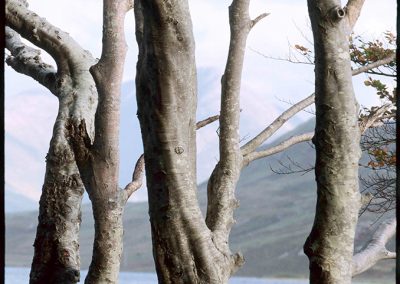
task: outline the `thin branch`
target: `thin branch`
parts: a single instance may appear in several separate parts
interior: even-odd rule
[[[233,0],[229,8],[230,40],[228,56],[224,74],[221,79],[221,104],[219,121],[220,125],[219,146],[220,160],[214,169],[208,183],[206,226],[213,232],[213,241],[216,247],[221,250],[225,250],[227,245],[231,228],[234,223],[233,212],[238,202],[234,195],[235,188],[240,175],[242,156],[240,149],[239,125],[240,117],[240,92],[242,71],[247,38],[249,33],[255,22],[250,19],[249,14],[249,4],[250,0]],[[230,258],[234,265],[233,270],[235,270],[243,263],[243,259],[240,254],[236,254]],[[264,17],[260,16],[257,21]]]
[[[396,257],[396,253],[388,251],[385,246],[390,239],[395,235],[397,222],[395,217],[379,225],[373,235],[371,239],[367,244],[364,249],[357,253],[353,257],[353,270],[352,275],[354,276],[359,274],[365,271],[377,263],[380,259],[391,259]]]
[[[314,103],[315,95],[313,94],[294,105],[284,112],[277,118],[266,128],[258,135],[243,146],[241,147],[242,155],[246,155],[253,151],[257,148],[277,131],[286,121],[305,108],[310,105]]]
[[[381,120],[386,111],[387,111],[393,106],[390,104],[385,104],[369,114],[368,116],[361,118],[361,119],[359,123],[361,133],[363,133],[369,128],[375,126],[378,120]]]
[[[6,62],[11,67],[17,72],[21,73],[30,77],[37,81],[42,85],[50,90],[53,94],[57,96],[55,91],[55,87],[56,71],[54,67],[42,61],[40,54],[40,50],[32,48],[22,43],[19,35],[15,31],[8,27],[5,27],[6,37],[6,48],[11,52],[11,56],[7,57]]]
[[[313,94],[303,100],[294,105],[283,113],[277,118],[266,128],[259,134],[242,147],[241,146],[242,154],[246,155],[254,151],[263,143],[275,133],[286,121],[305,108],[310,105],[314,103],[315,95]],[[372,63],[352,71],[353,76],[367,71],[375,68],[382,65],[390,63],[393,60],[391,55],[390,57],[380,60],[378,64]],[[365,131],[365,127],[362,131]],[[375,121],[377,119],[375,116]],[[367,126],[370,127],[371,125]]]
[[[346,18],[348,22],[349,31],[351,32],[353,30],[354,26],[358,19],[363,5],[365,1],[366,0],[348,0],[347,4],[345,8],[347,13]]]
[[[269,56],[264,54],[261,52],[250,47],[249,48],[250,50],[267,59],[270,59],[279,61],[283,61],[295,64],[299,64],[314,65],[314,63],[309,61],[302,61],[298,60],[295,56],[295,60],[293,60],[289,54],[289,58],[285,58]]]
[[[240,89],[246,41],[251,28],[252,22],[249,17],[248,12],[249,1],[234,0],[229,8],[230,34],[230,41],[228,57],[224,74],[221,79],[221,99],[220,122],[220,155],[221,163],[227,164],[231,161],[235,161],[240,153],[237,153],[240,138],[238,133],[240,116]]]
[[[219,119],[219,115],[214,115],[216,116],[212,116],[200,121],[196,123],[196,130],[197,130],[209,124],[210,124]]]
[[[139,158],[135,166],[135,168],[132,177],[132,182],[131,182],[126,186],[124,190],[126,193],[126,199],[129,199],[130,196],[142,186],[143,180],[143,175],[145,166],[144,155],[142,154]]]
[[[300,134],[302,135],[293,136],[277,145],[261,151],[256,152],[252,152],[244,156],[243,161],[243,166],[247,165],[251,162],[258,159],[262,158],[281,152],[294,145],[303,142],[309,141],[313,138],[314,134],[314,132],[308,132],[310,133]]]
[[[362,207],[367,207],[367,205],[369,205],[374,197],[369,191],[368,193],[362,194],[361,195],[361,201]]]
[[[281,166],[281,168],[277,170],[273,169],[271,165],[270,166],[271,171],[276,174],[287,174],[285,175],[291,174],[295,174],[295,173],[299,174],[304,175],[314,170],[314,166],[309,165],[308,167],[305,167],[299,163],[293,160],[291,157],[287,156],[287,160],[288,159],[290,163],[288,165],[283,163],[280,159],[278,162]],[[296,168],[291,168],[293,167],[290,165],[292,165]]]
[[[367,72],[371,70],[380,66],[388,64],[393,61],[395,60],[396,54],[394,53],[389,56],[385,58],[369,64],[358,68],[351,71],[353,76],[366,72]]]
[[[65,32],[52,25],[45,19],[40,17],[35,13],[27,9],[26,5],[21,4],[22,2],[18,0],[7,0],[5,9],[6,13],[6,25],[14,30],[23,37],[50,54],[56,62],[59,75],[73,76],[75,71],[78,69],[88,70],[91,65],[94,64],[94,60],[89,52],[82,49],[80,45]]]
[[[252,28],[261,20],[271,14],[269,13],[264,13],[258,16],[254,19],[251,22],[251,28]]]

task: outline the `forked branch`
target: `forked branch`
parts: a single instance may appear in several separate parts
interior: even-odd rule
[[[51,55],[54,59],[56,61],[58,74],[72,76],[75,69],[90,60],[93,65],[94,61],[90,54],[84,51],[75,40],[70,37],[67,33],[59,29],[51,24],[44,18],[39,17],[37,14],[27,9],[26,1],[14,0],[7,0],[5,5],[6,19],[6,25],[8,26],[35,45],[43,49]]]
[[[306,98],[295,104],[284,112],[277,118],[268,126],[254,138],[247,143],[241,147],[242,155],[244,156],[248,155],[256,150],[260,146],[278,130],[287,121],[296,114],[304,109],[314,103],[315,97],[314,93]],[[356,69],[352,70],[352,75],[354,76],[359,74],[389,63],[393,61],[395,57],[395,53],[383,59]],[[360,129],[363,131],[374,124],[377,119],[381,118],[384,111],[389,106],[385,106],[376,112],[376,115],[370,117],[368,120],[364,121],[364,125],[367,126]],[[367,121],[370,125],[366,125]]]
[[[248,143],[241,147],[242,153],[244,156],[254,151],[264,142],[269,138],[287,121],[296,114],[308,106],[314,103],[315,95],[311,93],[311,95],[299,102],[294,105],[284,112],[277,118],[266,128],[259,134],[254,138],[248,142]]]
[[[346,9],[347,15],[346,15],[348,23],[349,29],[349,31],[352,31],[357,20],[359,16],[363,5],[365,1],[366,0],[348,0],[346,7]]]
[[[392,259],[396,258],[396,253],[387,250],[386,247],[387,242],[395,235],[397,222],[395,217],[379,225],[379,226],[374,233],[371,240],[367,244],[364,249],[357,253],[353,257],[353,270],[352,275],[354,276],[359,274],[367,270],[374,265],[380,260],[385,259]]]
[[[19,35],[15,31],[8,27],[5,27],[6,38],[5,38],[6,48],[10,51],[11,55],[7,57],[6,62],[11,67],[17,72],[24,74],[32,78],[51,91],[56,97],[55,87],[56,71],[54,67],[42,61],[40,54],[41,54],[40,50],[32,48],[24,44],[21,40]]]
[[[266,149],[261,151],[255,151],[243,157],[243,166],[246,166],[251,162],[255,160],[269,156],[283,151],[294,145],[302,142],[311,141],[314,135],[314,132],[308,132],[310,133],[305,133],[300,135],[294,136],[293,136],[277,145]]]

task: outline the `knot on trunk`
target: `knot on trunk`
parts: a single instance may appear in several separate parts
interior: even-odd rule
[[[334,21],[339,21],[345,17],[346,15],[346,10],[339,6],[335,6],[337,7],[332,8],[331,12],[331,16]]]

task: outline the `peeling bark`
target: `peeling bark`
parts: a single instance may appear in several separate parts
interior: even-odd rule
[[[354,10],[351,14],[346,14],[346,9],[341,8],[339,0],[328,0],[322,1],[308,0],[308,7],[314,36],[316,88],[315,92],[316,114],[316,125],[314,141],[316,149],[316,165],[315,170],[317,186],[317,200],[316,213],[312,230],[304,246],[304,250],[310,261],[310,283],[351,283],[354,238],[361,198],[358,188],[358,163],[361,153],[359,144],[360,136],[360,130],[358,124],[358,105],[354,95],[348,43],[348,37],[349,25],[346,17],[354,16]],[[355,18],[350,18],[353,23]]]

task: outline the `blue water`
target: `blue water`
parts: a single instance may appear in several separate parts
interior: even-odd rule
[[[128,272],[121,272],[119,279],[119,284],[158,284],[157,280],[156,275],[152,273]],[[233,277],[229,282],[229,284],[304,284],[308,283],[308,280],[284,279],[261,279],[253,278],[237,277]],[[29,276],[30,268],[5,267],[5,284],[25,284],[29,282]],[[88,271],[81,271],[81,277],[82,283]]]

